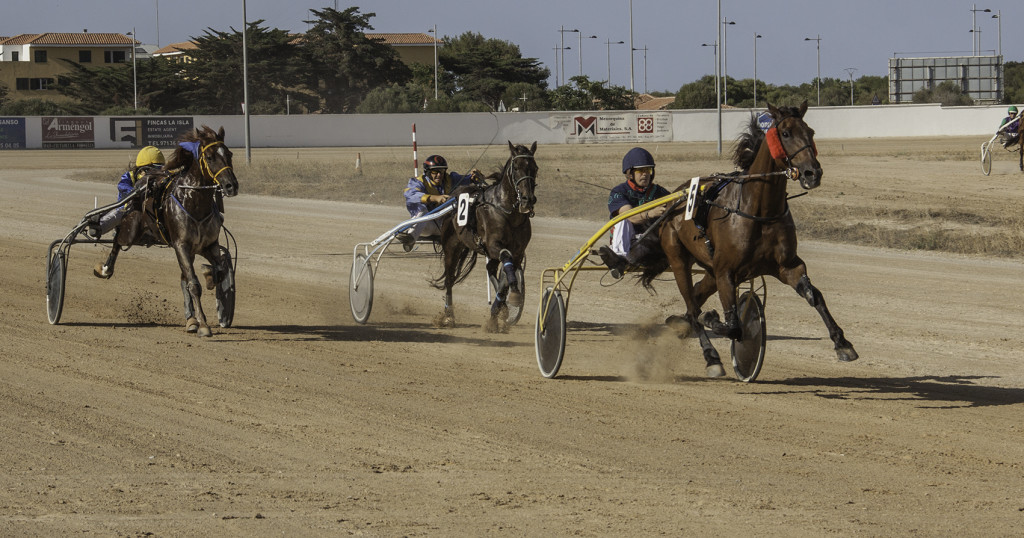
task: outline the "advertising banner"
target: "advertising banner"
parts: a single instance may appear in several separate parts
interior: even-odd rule
[[[141,148],[147,146],[154,146],[164,148],[174,147],[177,139],[180,135],[193,129],[194,124],[193,117],[130,118],[110,118],[110,133],[111,141],[124,143],[123,147]]]
[[[556,132],[561,131],[565,136],[565,142],[570,144],[603,143],[613,143],[670,142],[672,138],[672,118],[670,113],[662,111],[643,112],[637,111],[610,111],[575,115],[570,113],[564,114],[553,113],[550,117],[551,129]]]
[[[83,149],[95,147],[94,130],[94,121],[92,117],[42,117],[42,149]]]
[[[7,149],[26,149],[26,122],[25,118],[20,118],[0,117],[0,150]]]

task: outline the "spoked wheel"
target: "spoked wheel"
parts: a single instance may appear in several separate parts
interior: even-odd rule
[[[539,369],[544,377],[553,378],[557,373],[561,365],[564,355],[566,339],[566,315],[565,304],[561,293],[548,288],[544,293],[538,313],[535,336],[535,347]]]
[[[47,292],[46,296],[47,302],[47,310],[48,320],[50,324],[56,324],[59,322],[62,312],[65,291],[66,269],[66,258],[64,252],[59,249],[54,252],[52,249],[47,261],[47,279],[46,277]]]
[[[220,327],[227,328],[232,325],[235,306],[235,272],[230,253],[226,247],[222,246],[220,247],[222,255],[226,261],[227,268],[227,272],[217,285],[216,290],[217,307],[219,323]]]
[[[737,302],[737,311],[740,324],[742,328],[742,339],[732,341],[731,352],[734,371],[739,380],[745,382],[751,382],[755,380],[761,370],[764,358],[766,342],[766,336],[764,312],[762,302],[756,293],[750,291],[742,293]]]
[[[992,164],[992,152],[990,146],[986,146],[982,151],[982,159],[981,161],[983,174],[987,176],[990,175]]]
[[[516,324],[520,319],[525,308],[525,287],[524,270],[521,268],[516,270],[516,277],[523,291],[522,295],[524,299],[524,303],[519,305],[514,305],[506,301],[505,305],[507,313],[505,323],[510,326]],[[504,272],[499,269],[500,275],[497,280],[492,276],[488,275],[488,280],[491,286],[492,292],[496,296],[499,290],[507,284],[507,277]]]
[[[365,255],[359,254],[354,257],[350,278],[349,294],[351,311],[355,321],[360,324],[365,324],[368,319],[372,309],[373,295],[373,275],[372,268]]]

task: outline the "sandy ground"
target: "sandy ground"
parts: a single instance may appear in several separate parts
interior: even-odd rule
[[[93,278],[90,268],[106,254],[97,246],[75,245],[71,251],[63,318],[53,327],[46,322],[44,273],[47,245],[67,232],[91,206],[113,198],[114,185],[70,181],[76,161],[63,152],[0,153],[0,247],[3,323],[0,329],[0,535],[430,535],[951,536],[1017,536],[1024,523],[1024,358],[1022,260],[1002,260],[802,242],[811,277],[862,358],[855,363],[838,363],[819,317],[802,299],[776,281],[768,282],[766,364],[757,383],[705,379],[697,341],[676,339],[659,321],[683,308],[671,282],[663,282],[652,297],[630,282],[604,287],[599,272],[581,275],[572,295],[565,362],[557,379],[541,378],[533,345],[540,268],[565,264],[600,223],[537,217],[529,255],[527,311],[507,334],[484,334],[485,290],[480,269],[455,291],[460,327],[435,330],[429,321],[441,308],[441,294],[425,282],[440,269],[432,256],[395,254],[384,259],[377,275],[374,311],[365,327],[351,320],[347,291],[352,249],[406,218],[402,208],[239,195],[228,201],[228,224],[239,244],[236,324],[206,340],[184,333],[177,268],[170,250],[137,248],[122,254],[113,280]],[[855,141],[858,155],[824,160],[825,182],[812,196],[872,198],[876,180],[901,191],[908,201],[963,196],[965,203],[1019,209],[1023,176],[1005,156],[987,179],[973,160],[908,164],[869,153],[889,145]]]

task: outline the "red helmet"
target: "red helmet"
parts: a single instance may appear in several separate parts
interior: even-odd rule
[[[446,170],[448,166],[445,158],[439,155],[431,155],[424,161],[423,166],[424,173],[433,170]]]

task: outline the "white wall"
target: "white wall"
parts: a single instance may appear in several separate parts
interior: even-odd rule
[[[412,123],[417,125],[417,144],[432,146],[475,145],[504,142],[553,144],[566,143],[571,134],[553,127],[552,114],[564,116],[568,113],[528,112],[524,113],[489,113],[251,116],[251,147],[331,147],[410,146]],[[805,118],[821,139],[884,137],[962,136],[987,137],[994,133],[1005,113],[1005,106],[942,107],[935,104],[843,107],[810,107]],[[672,140],[677,142],[716,141],[718,134],[718,114],[716,110],[678,110],[665,112],[671,115]],[[245,147],[244,120],[242,116],[193,116],[194,124],[225,128],[228,145],[234,148]],[[731,143],[745,127],[751,115],[751,109],[726,109],[721,114],[722,141]],[[95,117],[95,143],[97,148],[125,147],[125,143],[110,142],[109,117]],[[41,148],[40,117],[28,117],[26,121],[26,147]],[[603,114],[599,112],[582,112],[579,114]]]

